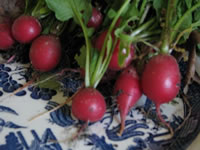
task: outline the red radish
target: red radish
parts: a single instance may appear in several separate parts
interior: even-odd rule
[[[125,124],[125,120],[127,115],[131,108],[132,108],[142,95],[142,90],[141,90],[139,78],[137,73],[134,67],[130,66],[126,68],[125,68],[118,78],[117,78],[116,82],[114,86],[114,94],[118,94],[117,99],[118,108],[120,113],[121,121],[120,135],[121,135],[124,129]]]
[[[104,98],[101,93],[97,90],[93,88],[83,88],[73,97],[72,102],[72,114],[78,119],[84,121],[95,122],[100,120],[103,116],[106,110],[106,104]]]
[[[35,18],[31,16],[21,16],[17,18],[14,22],[12,26],[12,33],[14,37],[18,42],[23,43],[28,43],[30,42],[37,37],[40,33],[42,29],[41,30],[41,25],[39,21]]]
[[[143,72],[142,77],[142,88],[145,95],[155,103],[158,117],[166,126],[170,128],[169,124],[165,122],[160,113],[160,106],[161,104],[169,102],[175,98],[179,91],[180,87],[180,74],[179,67],[176,60],[173,56],[166,54],[158,54],[160,55],[153,56],[146,65]]]
[[[120,40],[117,40],[117,43],[114,49],[112,57],[110,61],[109,67],[108,68],[112,70],[116,70],[116,71],[127,67],[131,62],[133,58],[134,54],[134,48],[132,44],[130,46],[130,52],[129,54],[124,61],[121,67],[120,64],[119,66],[118,60],[120,49]],[[106,36],[108,31],[107,30],[103,32],[99,35],[95,41],[95,48],[100,51],[102,49],[105,39]],[[125,48],[123,48],[122,53],[122,55],[127,55],[128,50]],[[115,38],[114,33],[112,31],[112,37],[114,41]]]
[[[7,22],[2,22],[4,23],[0,23],[0,49],[5,50],[11,47],[14,43],[15,42],[12,36],[11,31],[11,25]]]
[[[61,45],[59,40],[56,36],[48,35],[41,35],[41,36],[34,40],[32,43],[30,50],[29,56],[32,64],[35,69],[39,71],[44,72],[49,71],[56,67],[60,60],[61,56]]]
[[[88,22],[87,26],[90,27],[96,28],[99,27],[100,24],[102,23],[103,17],[100,11],[95,8],[93,8],[92,11],[92,15],[89,21]]]

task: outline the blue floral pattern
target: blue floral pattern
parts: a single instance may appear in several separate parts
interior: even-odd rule
[[[40,118],[32,123],[23,120],[23,116],[29,115],[22,111],[22,107],[27,110],[35,110],[32,106],[37,104],[37,106],[45,111],[49,111],[58,106],[59,104],[59,98],[67,99],[57,95],[66,95],[66,93],[60,94],[60,91],[56,91],[48,88],[40,88],[33,86],[27,88],[20,91],[13,96],[20,98],[18,102],[13,101],[8,103],[0,103],[0,150],[71,150],[75,149],[65,142],[60,142],[65,138],[61,137],[69,134],[64,132],[65,130],[76,129],[83,123],[73,117],[70,105],[65,105],[47,115],[43,115],[47,118]],[[174,137],[169,137],[169,131],[159,126],[158,120],[153,118],[156,115],[155,110],[151,101],[145,98],[142,108],[145,112],[151,109],[152,118],[146,118],[139,109],[133,108],[128,115],[125,124],[125,130],[121,136],[118,135],[120,125],[116,118],[119,118],[119,113],[115,104],[111,106],[107,111],[103,118],[99,122],[93,123],[89,123],[88,128],[83,134],[84,138],[76,141],[81,143],[78,149],[97,150],[157,150],[174,149],[181,150],[187,147],[200,131],[199,122],[200,124],[200,102],[195,103],[191,102],[192,110],[192,114],[183,127],[177,131]],[[10,94],[21,87],[27,82],[27,78],[25,74],[26,67],[17,64],[13,65],[0,64],[0,98],[3,98]],[[170,121],[171,126],[175,129],[183,122],[183,118],[187,115],[189,109],[185,103],[181,99],[176,106],[169,105],[171,110],[176,110],[176,107],[184,112],[182,113],[174,111],[174,114],[165,114],[164,108],[162,112],[164,118]],[[63,87],[70,89],[69,92],[75,92],[75,89],[81,85],[82,80],[76,84],[68,85],[70,79],[66,78],[62,79]],[[199,85],[194,85],[198,88],[191,87],[189,92],[195,91],[195,92],[199,98],[200,96],[196,90],[199,88]]]

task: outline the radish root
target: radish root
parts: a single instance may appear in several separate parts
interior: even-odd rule
[[[157,115],[161,122],[169,129],[171,136],[175,135],[174,134],[173,128],[170,126],[170,124],[165,121],[162,116],[160,110],[160,104],[158,104],[157,103],[156,108]]]
[[[71,141],[73,141],[77,139],[78,139],[82,132],[84,132],[84,130],[88,127],[89,121],[88,121],[84,123],[79,129],[76,134],[72,137]]]
[[[186,95],[184,94],[182,94],[183,100],[188,107],[189,109],[189,111],[187,115],[184,119],[182,123],[175,129],[175,132],[182,128],[186,122],[190,117],[191,116],[192,108],[188,100]]]
[[[77,91],[77,92],[72,95],[71,97],[67,98],[67,100],[63,103],[60,104],[54,108],[50,110],[40,113],[37,115],[29,119],[28,121],[32,121],[48,113],[50,113],[60,108],[66,104],[67,104],[72,101],[72,98],[77,94],[80,89],[84,88],[82,87],[78,90]]]
[[[125,126],[125,121],[124,117],[121,117],[121,124],[120,129],[118,135],[119,136],[121,136],[123,133]]]
[[[71,100],[71,98],[68,98],[65,102],[60,104],[52,109],[41,113],[29,119],[28,121],[32,121],[48,113],[50,113],[60,108],[66,104],[68,104]]]

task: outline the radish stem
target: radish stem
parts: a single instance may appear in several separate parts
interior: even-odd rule
[[[98,57],[96,68],[92,77],[91,78],[91,86],[93,86],[95,88],[98,84],[102,77],[105,72],[105,71],[107,68],[109,63],[106,63],[111,59],[112,53],[114,48],[113,47],[116,45],[112,44],[112,49],[107,49],[109,55],[106,56],[104,60],[105,63],[106,61],[105,65],[102,66],[102,62],[104,57],[106,46],[107,48],[107,42],[109,38],[110,35],[111,37],[111,33],[118,19],[122,13],[126,8],[128,5],[130,1],[131,0],[126,0],[122,6],[117,13],[112,22],[108,30],[108,32],[105,38],[105,41],[102,48],[99,58]],[[99,71],[100,70],[102,71]]]
[[[86,87],[90,87],[91,86],[90,81],[90,53],[91,47],[87,32],[86,26],[84,24],[81,18],[80,13],[76,8],[77,8],[76,5],[73,0],[70,0],[71,6],[74,13],[78,19],[79,22],[81,26],[83,31],[86,44],[86,57],[85,72],[85,85]]]

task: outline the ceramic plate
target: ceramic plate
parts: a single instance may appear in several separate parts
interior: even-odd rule
[[[177,129],[188,115],[189,111],[189,106],[182,98],[176,98],[172,103],[162,105],[161,108],[163,116],[166,120],[170,122],[172,127],[177,130],[172,138],[169,131],[160,125],[156,118],[155,107],[147,97],[143,96],[135,107],[130,112],[126,120],[126,126],[122,136],[117,135],[120,126],[119,121],[119,114],[114,104],[108,108],[106,113],[101,121],[95,123],[89,124],[87,128],[74,140],[72,139],[80,128],[82,123],[74,118],[71,113],[70,105],[65,105],[59,109],[49,113],[47,113],[31,121],[29,120],[38,114],[52,109],[64,102],[67,98],[62,91],[58,91],[48,88],[39,88],[32,86],[25,89],[12,96],[10,94],[19,87],[27,82],[27,77],[25,73],[28,65],[17,63],[13,63],[11,64],[1,64],[0,67],[0,144],[0,150],[162,150],[166,149],[177,150],[182,150],[188,147],[200,131],[200,92],[198,84],[192,84],[189,89],[188,99],[192,109],[191,114],[180,129]],[[148,117],[142,112],[150,109]],[[68,80],[67,76],[65,81]]]

